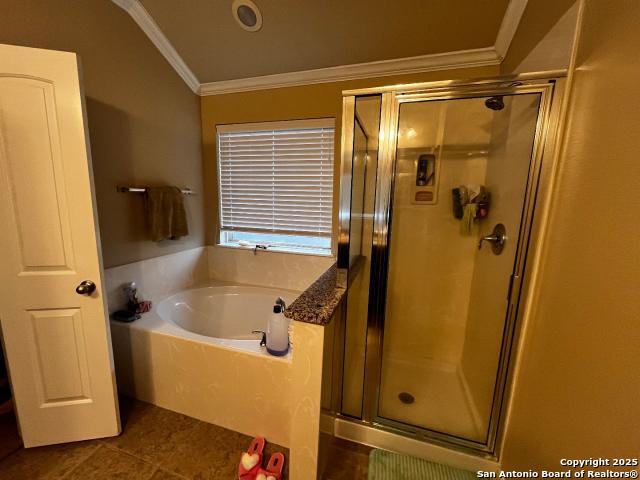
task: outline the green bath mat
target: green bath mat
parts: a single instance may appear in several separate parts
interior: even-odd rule
[[[384,450],[374,449],[369,456],[369,461],[368,480],[471,480],[477,478],[476,473],[413,457],[389,452]]]

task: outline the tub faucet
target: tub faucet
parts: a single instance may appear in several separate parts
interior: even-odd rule
[[[261,347],[266,346],[266,332],[261,330],[255,330],[251,332],[254,334],[261,334],[261,338],[260,345]]]
[[[257,254],[258,249],[266,251],[268,247],[267,245],[257,244],[256,244],[253,249],[254,255],[258,255]]]
[[[286,310],[286,304],[284,300],[280,297],[278,297],[275,302],[276,305],[280,305],[281,306],[283,311]]]

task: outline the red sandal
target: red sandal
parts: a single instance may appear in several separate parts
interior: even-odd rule
[[[256,480],[282,480],[282,471],[284,466],[285,456],[280,452],[276,452],[271,456],[267,465],[266,469],[260,468],[256,476]]]
[[[261,465],[263,456],[263,452],[265,445],[265,439],[261,437],[255,437],[252,441],[247,451],[242,454],[238,469],[238,480],[251,480],[255,479]]]

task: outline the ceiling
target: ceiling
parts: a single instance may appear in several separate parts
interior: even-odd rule
[[[262,12],[263,26],[258,32],[244,31],[234,20],[231,9],[232,0],[139,0],[161,31],[200,83],[216,82],[368,62],[488,47],[492,47],[495,43],[509,0],[254,0]]]

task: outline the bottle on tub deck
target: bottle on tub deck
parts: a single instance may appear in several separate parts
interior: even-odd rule
[[[266,347],[269,354],[276,356],[282,356],[286,355],[289,349],[289,320],[283,315],[283,305],[276,304],[273,308],[273,314],[268,318],[266,337]]]

